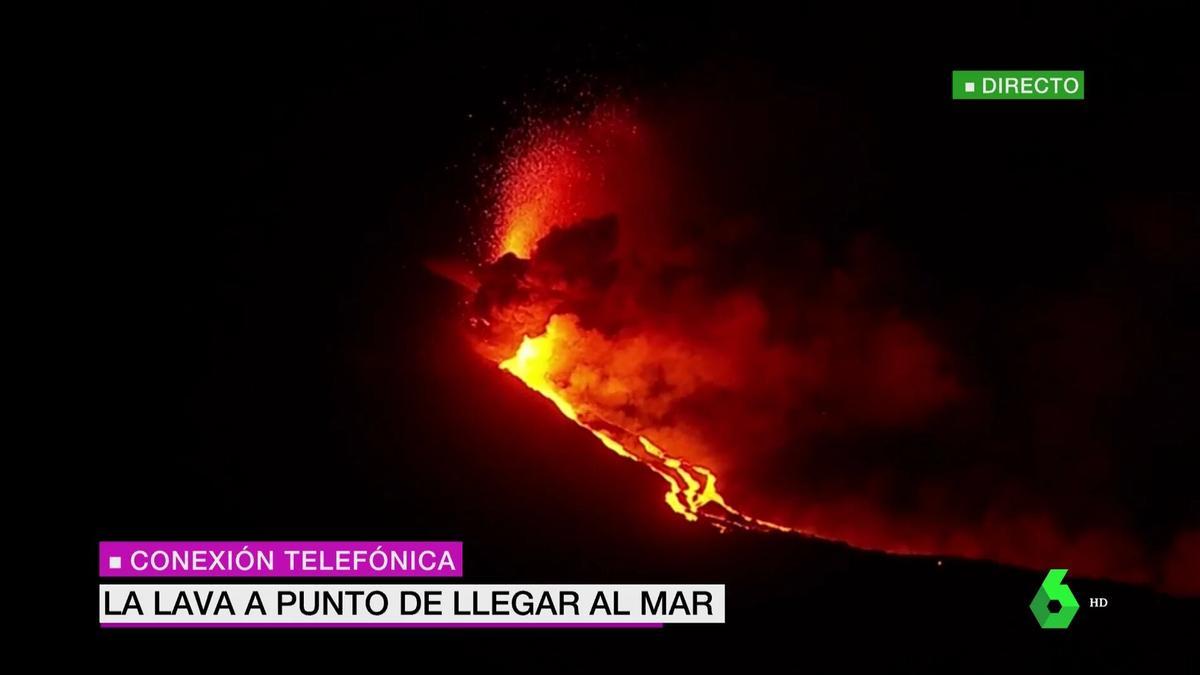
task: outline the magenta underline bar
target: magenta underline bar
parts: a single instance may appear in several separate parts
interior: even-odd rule
[[[247,623],[164,622],[160,623],[148,622],[122,622],[118,623],[100,623],[100,628],[134,628],[145,629],[168,628],[219,628],[223,629],[262,628],[436,628],[501,628],[508,629],[523,628],[571,628],[575,629],[594,628],[612,629],[617,628],[633,628],[637,629],[662,628],[663,623],[477,623],[410,623],[396,622],[376,623],[368,622],[316,623],[267,623],[263,622]]]
[[[103,578],[164,578],[187,577],[222,578],[274,577],[373,578],[409,577],[461,577],[463,573],[462,541],[100,541],[99,546],[99,576]]]

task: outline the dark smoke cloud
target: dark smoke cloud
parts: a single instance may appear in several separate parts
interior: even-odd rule
[[[900,235],[932,214],[900,213],[879,224],[855,205],[870,202],[871,167],[860,121],[831,111],[829,101],[778,97],[742,87],[640,106],[638,141],[610,144],[589,158],[604,197],[583,207],[586,216],[543,237],[528,260],[506,255],[483,268],[473,310],[480,349],[496,361],[513,355],[523,336],[541,335],[553,316],[570,343],[551,376],[573,401],[584,401],[588,412],[650,439],[670,452],[715,469],[729,503],[755,516],[869,548],[984,558],[1036,568],[1068,565],[1075,573],[1145,583],[1179,593],[1196,593],[1200,556],[1194,491],[1160,471],[1181,470],[1195,451],[1196,423],[1180,414],[1174,377],[1197,374],[1194,358],[1179,371],[1180,336],[1158,283],[1194,279],[1193,258],[1159,240],[1187,236],[1170,214],[1118,258],[1091,263],[1081,273],[1096,284],[1048,284],[1046,289],[1012,292],[1019,278],[985,282],[913,266],[913,245]],[[1130,214],[1117,210],[1119,223],[1099,230],[1120,237]]]

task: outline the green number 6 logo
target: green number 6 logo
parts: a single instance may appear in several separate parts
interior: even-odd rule
[[[1068,627],[1079,608],[1079,604],[1068,586],[1062,582],[1068,571],[1067,569],[1050,569],[1029,606],[1042,629],[1064,629]],[[1051,601],[1059,601],[1060,609],[1054,613],[1050,609]]]

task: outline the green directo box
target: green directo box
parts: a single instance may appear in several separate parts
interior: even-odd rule
[[[1084,70],[1024,71],[956,70],[952,73],[952,100],[1084,100]]]

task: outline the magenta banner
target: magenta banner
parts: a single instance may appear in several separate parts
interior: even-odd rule
[[[99,545],[99,577],[462,577],[462,542],[332,541],[102,541]]]

